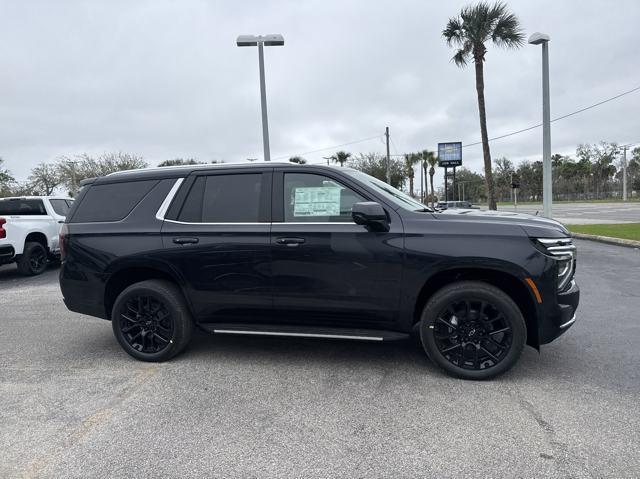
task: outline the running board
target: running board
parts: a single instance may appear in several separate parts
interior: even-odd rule
[[[409,338],[409,334],[399,332],[382,330],[364,329],[335,328],[319,327],[306,327],[282,325],[263,325],[228,323],[206,323],[198,325],[203,329],[216,334],[254,335],[267,336],[336,339],[370,341],[389,341],[400,340]]]

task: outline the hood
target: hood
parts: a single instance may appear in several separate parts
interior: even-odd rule
[[[522,213],[503,211],[482,210],[474,209],[448,209],[440,212],[434,213],[435,217],[440,220],[463,221],[489,223],[493,222],[502,224],[507,223],[517,225],[523,228],[527,235],[533,237],[565,237],[570,236],[569,231],[559,222],[555,220],[539,216]]]

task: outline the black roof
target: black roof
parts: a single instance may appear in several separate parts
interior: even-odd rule
[[[182,178],[186,177],[195,171],[202,172],[226,170],[251,169],[262,169],[288,167],[310,167],[324,169],[334,169],[335,167],[320,165],[301,165],[296,163],[286,162],[244,162],[240,163],[227,163],[173,166],[148,168],[129,170],[117,172],[95,179],[84,180],[82,183],[86,184],[95,183],[99,184],[117,182],[175,178]]]

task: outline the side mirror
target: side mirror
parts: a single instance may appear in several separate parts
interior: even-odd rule
[[[376,202],[360,202],[354,204],[352,208],[352,219],[357,224],[369,227],[375,231],[389,231],[389,222],[386,212],[380,204]]]

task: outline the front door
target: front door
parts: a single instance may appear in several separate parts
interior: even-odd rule
[[[348,186],[344,181],[330,173],[312,173],[305,167],[298,169],[287,168],[274,173],[274,220],[271,233],[273,289],[274,295],[274,319],[281,323],[304,325],[308,324],[341,327],[383,328],[391,326],[397,319],[402,266],[402,225],[393,211],[390,232],[374,232],[352,222],[351,208],[354,203],[369,200],[364,192],[355,185]]]
[[[178,198],[185,197],[182,206],[174,209],[173,218],[165,219],[162,229],[164,256],[174,270],[178,271],[184,280],[187,295],[198,321],[205,322],[245,321],[252,322],[268,321],[272,311],[271,283],[270,228],[271,170],[259,171],[252,169],[248,172],[224,171],[196,175],[188,179],[183,187],[188,189],[186,196],[178,194]]]

